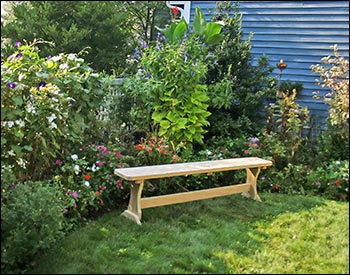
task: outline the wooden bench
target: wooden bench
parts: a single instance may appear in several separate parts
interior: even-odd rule
[[[120,177],[133,182],[131,185],[131,191],[128,209],[123,212],[122,215],[134,221],[138,224],[141,224],[142,209],[153,207],[173,204],[218,197],[232,194],[241,193],[249,198],[260,201],[256,186],[257,180],[260,170],[272,165],[271,161],[255,157],[245,157],[243,158],[237,158],[195,162],[181,163],[135,167],[115,169],[114,173]],[[210,175],[216,172],[234,170],[245,169],[247,174],[246,183],[195,191],[143,198],[141,198],[144,181],[154,179],[178,176],[185,176],[193,174],[198,174],[205,173]]]

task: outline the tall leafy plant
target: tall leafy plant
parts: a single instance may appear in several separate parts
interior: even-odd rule
[[[193,32],[190,32],[186,22],[182,20],[177,23],[173,23],[163,31],[165,38],[160,35],[156,45],[146,46],[140,56],[139,74],[125,82],[133,93],[134,97],[141,101],[147,111],[146,118],[150,125],[152,131],[156,131],[159,136],[166,136],[175,143],[188,142],[203,143],[203,135],[206,131],[204,127],[209,125],[207,118],[210,114],[207,110],[208,106],[207,86],[204,82],[207,72],[208,52],[207,43],[218,43],[222,37],[220,33],[222,25],[215,23],[206,23],[203,13],[197,7]]]

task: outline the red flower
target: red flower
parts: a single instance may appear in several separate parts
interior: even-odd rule
[[[90,180],[91,176],[90,174],[86,174],[85,177],[86,180]]]
[[[171,9],[173,14],[175,17],[179,14],[179,10],[178,7],[174,7]]]
[[[95,191],[95,195],[98,196],[100,194],[99,191]]]
[[[143,148],[144,147],[140,144],[138,144],[137,143],[136,148],[141,151]]]
[[[336,186],[340,186],[341,184],[339,180],[338,179],[335,183]]]
[[[249,151],[248,150],[244,150],[244,154],[247,155],[249,154]]]

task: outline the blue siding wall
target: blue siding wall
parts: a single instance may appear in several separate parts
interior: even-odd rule
[[[308,107],[317,122],[321,122],[328,117],[328,105],[321,100],[313,99],[313,92],[319,90],[321,95],[326,94],[328,90],[315,84],[315,80],[320,76],[311,72],[310,66],[320,63],[321,58],[332,54],[330,46],[337,44],[340,53],[349,60],[349,1],[239,1],[240,11],[243,15],[243,26],[244,38],[253,31],[252,48],[255,63],[262,54],[267,55],[271,64],[276,68],[273,74],[277,76],[279,71],[275,65],[282,59],[289,66],[283,71],[282,80],[299,81],[303,83],[304,90],[298,97],[297,101],[300,105]],[[215,1],[191,1],[190,24],[192,24],[196,6],[200,7],[205,15],[208,22],[210,19],[209,12],[215,5]]]

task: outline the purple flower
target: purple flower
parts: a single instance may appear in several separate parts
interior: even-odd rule
[[[14,45],[17,47],[21,46],[21,42],[17,41],[19,42],[15,42]]]
[[[109,134],[108,131],[105,130],[104,132],[104,136],[108,137]]]
[[[315,185],[319,186],[321,184],[320,181],[316,181],[315,184]]]
[[[41,87],[45,87],[46,86],[46,82],[42,81],[38,84],[38,87],[39,91]]]
[[[79,197],[78,196],[78,194],[74,191],[73,193],[72,191],[72,196],[75,198]]]
[[[58,158],[55,162],[56,165],[60,165],[61,163],[61,162]]]
[[[18,53],[15,57],[18,58],[20,58],[24,55],[22,53]]]
[[[9,82],[8,85],[9,88],[13,88],[12,89],[16,87],[16,86],[13,82]]]
[[[255,143],[259,142],[259,138],[255,137],[253,137],[253,139],[252,137],[250,141],[253,143]]]

